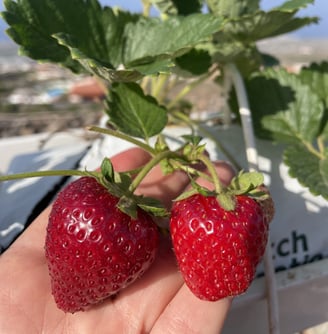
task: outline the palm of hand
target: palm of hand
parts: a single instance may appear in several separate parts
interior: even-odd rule
[[[44,211],[0,259],[0,277],[1,281],[0,300],[0,332],[8,334],[15,333],[112,333],[207,333],[218,333],[221,328],[230,304],[230,300],[223,300],[216,302],[201,301],[194,296],[185,285],[177,268],[171,244],[168,237],[162,237],[160,251],[152,267],[137,281],[119,293],[117,297],[106,301],[84,312],[78,312],[74,314],[66,314],[58,309],[51,294],[50,281],[44,254],[44,245],[46,226],[49,212],[49,208]],[[188,178],[184,175],[179,174],[166,177],[160,175],[158,169],[154,171],[139,189],[145,194],[157,197],[168,203],[188,184]],[[122,169],[135,168],[146,159],[145,155],[139,154],[140,159],[135,159],[136,152],[132,151],[115,157],[112,163]],[[225,165],[219,166],[225,174],[227,179],[232,176]],[[133,153],[134,159],[127,159]]]

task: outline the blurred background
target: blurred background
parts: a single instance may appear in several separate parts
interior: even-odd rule
[[[0,17],[0,138],[24,135],[42,132],[54,132],[63,130],[67,128],[80,128],[87,124],[97,123],[102,112],[99,100],[101,94],[96,91],[94,95],[75,91],[71,88],[79,83],[80,77],[73,76],[69,71],[50,64],[38,64],[31,60],[18,55],[18,48],[9,38],[6,34],[7,24]],[[298,16],[316,16],[320,17],[319,23],[308,26],[288,35],[274,39],[259,42],[259,48],[278,57],[283,64],[291,71],[296,71],[303,65],[311,61],[318,61],[328,59],[328,0],[316,0],[313,4],[300,11]],[[204,89],[199,95],[191,97],[191,102],[195,102],[195,107],[201,110],[208,110],[217,108],[220,104],[216,87],[210,87],[206,91],[211,96],[204,96]],[[116,0],[99,0],[103,5],[116,6],[136,12],[141,11],[141,0],[122,1]],[[266,10],[284,3],[282,0],[262,0],[261,7]],[[3,2],[0,3],[0,11],[4,10]]]

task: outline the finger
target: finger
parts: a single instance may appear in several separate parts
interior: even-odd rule
[[[123,172],[135,169],[144,165],[145,164],[149,161],[151,157],[149,153],[142,149],[137,147],[134,147],[119,153],[112,157],[110,159],[113,165],[114,170],[118,172]]]
[[[151,334],[159,334],[164,332],[168,334],[179,333],[193,333],[216,334],[220,333],[231,305],[231,299],[226,298],[215,302],[205,301],[199,299],[191,293],[188,287],[184,284],[180,289],[170,304],[166,308],[156,323],[151,332]]]
[[[161,201],[165,207],[170,208],[171,206],[172,200],[176,198],[183,190],[188,184],[190,180],[186,173],[181,171],[176,171],[168,175],[164,175],[160,167],[161,166],[155,166],[149,173],[141,183],[136,192],[136,193],[155,198]]]

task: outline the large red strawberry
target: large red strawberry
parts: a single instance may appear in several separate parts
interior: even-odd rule
[[[58,196],[53,205],[48,224],[45,246],[46,257],[51,278],[52,293],[58,307],[64,311],[73,313],[80,310],[84,310],[90,305],[95,304],[114,294],[134,281],[144,273],[154,260],[156,251],[158,247],[158,230],[150,215],[138,208],[137,219],[133,219],[116,207],[119,199],[112,195],[94,177],[82,177],[69,184]]]
[[[178,264],[185,281],[192,292],[201,299],[213,301],[229,296],[236,296],[246,291],[254,277],[257,265],[261,259],[265,250],[268,234],[268,224],[264,221],[262,209],[256,201],[245,195],[239,195],[235,197],[235,210],[225,211],[214,196],[206,196],[198,194],[176,201],[173,206],[171,214],[170,227],[174,248]]]

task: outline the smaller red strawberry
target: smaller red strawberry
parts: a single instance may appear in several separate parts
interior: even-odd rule
[[[80,310],[84,310],[89,306],[100,302],[132,283],[148,269],[153,261],[157,250],[159,237],[157,228],[149,214],[137,208],[137,216],[135,220],[117,208],[119,199],[113,195],[93,177],[83,177],[71,183],[59,194],[53,205],[48,224],[45,244],[46,258],[51,279],[52,294],[59,308],[64,311],[73,313]]]
[[[174,249],[180,270],[187,285],[194,294],[201,299],[213,301],[229,296],[236,296],[246,291],[254,278],[256,268],[264,253],[268,236],[268,224],[264,221],[261,207],[255,200],[245,195],[235,195],[235,208],[229,211],[222,208],[215,196],[207,196],[196,194],[175,202],[171,211],[170,228]]]

